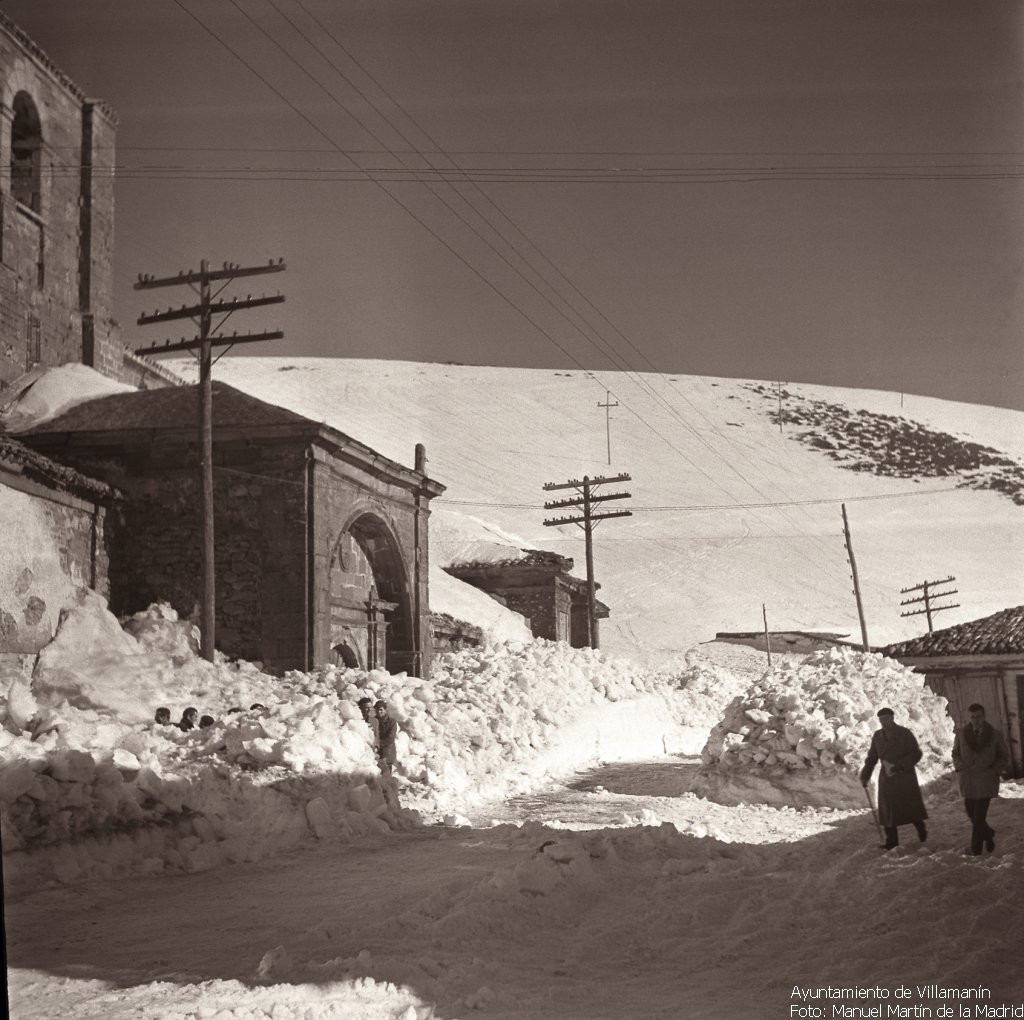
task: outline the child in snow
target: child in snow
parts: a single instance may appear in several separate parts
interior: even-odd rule
[[[195,729],[199,713],[197,709],[193,707],[186,708],[178,725],[178,728],[186,732]]]

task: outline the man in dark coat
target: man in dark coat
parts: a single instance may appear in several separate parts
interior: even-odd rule
[[[913,824],[922,843],[928,838],[924,820],[927,816],[916,774],[915,765],[923,756],[916,739],[910,730],[895,723],[893,709],[884,707],[876,713],[882,728],[874,733],[869,751],[860,775],[861,784],[866,788],[877,763],[881,762],[878,786],[878,821],[885,831],[886,839],[882,849],[890,850],[899,844],[898,825]]]
[[[994,830],[987,824],[987,814],[991,798],[998,796],[1000,775],[1009,768],[1010,758],[1003,734],[986,721],[984,707],[976,703],[968,707],[969,722],[956,732],[952,753],[952,758],[965,808],[972,823],[971,842],[969,852],[973,855],[980,855],[983,845],[988,852],[995,851]]]

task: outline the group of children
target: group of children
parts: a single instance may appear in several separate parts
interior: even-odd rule
[[[194,707],[187,707],[182,714],[180,721],[176,723],[172,722],[170,709],[166,707],[158,707],[155,713],[155,722],[160,725],[173,726],[185,732],[198,728],[204,729],[213,725],[215,720],[213,716],[206,714],[200,717],[198,710]],[[257,702],[250,705],[250,711],[258,711],[265,710],[265,706]],[[228,710],[228,714],[237,713],[242,711],[241,707],[233,707]]]

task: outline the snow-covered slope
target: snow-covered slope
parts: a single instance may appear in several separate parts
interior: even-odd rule
[[[860,637],[839,505],[846,500],[871,643],[877,645],[923,632],[923,617],[901,618],[901,587],[955,575],[960,606],[937,617],[940,626],[976,618],[1022,601],[1024,547],[1018,538],[1024,514],[1003,483],[1024,460],[1024,413],[893,393],[784,384],[781,431],[775,384],[655,374],[589,373],[338,359],[234,358],[217,364],[218,379],[335,427],[404,463],[413,463],[415,442],[426,444],[429,473],[448,487],[432,518],[432,558],[437,564],[471,553],[485,559],[494,553],[445,536],[463,516],[492,526],[512,550],[520,543],[574,557],[578,576],[584,573],[583,535],[578,526],[546,527],[543,484],[627,472],[632,480],[605,489],[633,493],[615,506],[632,508],[634,516],[602,523],[595,532],[595,573],[612,616],[601,625],[604,649],[659,662],[723,631],[760,629],[764,602],[770,628],[825,629]],[[859,456],[844,464],[816,439],[838,433]],[[915,443],[893,474],[888,442],[909,435]],[[609,466],[604,415],[605,385],[614,401]],[[882,475],[865,468],[865,460],[877,462]],[[969,443],[996,451],[978,454]],[[856,431],[843,422],[868,423]]]

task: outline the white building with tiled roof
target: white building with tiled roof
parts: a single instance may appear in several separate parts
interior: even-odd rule
[[[988,720],[1003,731],[1010,749],[1015,777],[1024,775],[1024,733],[1022,729],[1021,712],[1024,705],[1024,606],[1018,606],[909,640],[887,646],[882,652],[924,674],[929,687],[948,699],[950,713],[958,724],[966,720],[968,706],[973,703],[983,704]]]

